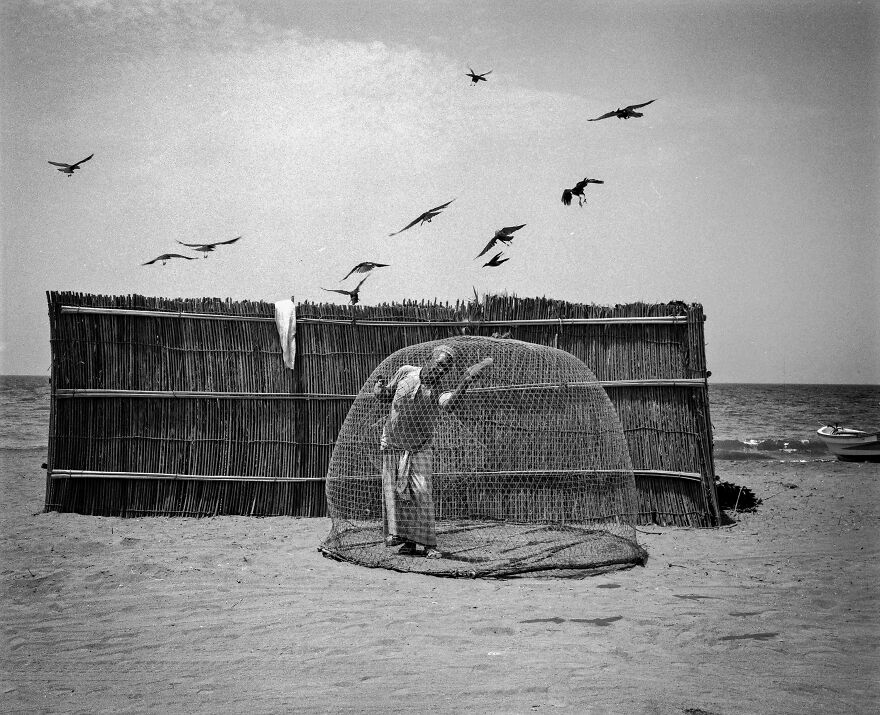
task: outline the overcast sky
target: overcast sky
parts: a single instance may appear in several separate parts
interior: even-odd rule
[[[364,304],[405,299],[468,299],[474,290],[602,304],[681,300],[704,304],[708,360],[715,382],[880,383],[880,253],[878,237],[878,34],[880,15],[876,2],[743,1],[399,2],[56,1],[3,3],[0,195],[2,199],[2,374],[49,374],[48,290],[157,296],[346,301],[332,289],[356,262],[371,260],[392,264],[372,274],[360,293]],[[494,270],[473,259],[498,227],[525,223],[506,252],[511,260]],[[195,253],[176,243],[225,240],[244,238],[197,261],[140,265],[163,252]],[[605,180],[587,189],[587,206],[563,206],[560,193],[585,176]],[[653,99],[641,119],[586,121],[610,110]],[[453,198],[454,202],[432,222],[389,237],[420,214]],[[70,179],[46,161],[76,162],[95,153]],[[469,68],[493,73],[476,86],[464,75]]]

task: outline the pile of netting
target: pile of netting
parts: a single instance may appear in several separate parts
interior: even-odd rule
[[[326,493],[332,529],[320,549],[327,556],[368,566],[453,576],[573,575],[644,563],[647,555],[635,539],[636,489],[626,442],[616,411],[590,369],[574,356],[561,350],[513,340],[463,336],[410,346],[392,354],[375,369],[356,398],[339,433],[327,474]]]

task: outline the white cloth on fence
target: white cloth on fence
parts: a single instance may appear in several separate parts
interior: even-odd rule
[[[278,331],[281,344],[283,360],[287,368],[293,369],[296,353],[296,310],[292,299],[285,299],[274,303],[275,309],[275,320]]]

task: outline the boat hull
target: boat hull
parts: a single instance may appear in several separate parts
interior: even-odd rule
[[[817,434],[832,454],[842,461],[880,461],[880,433],[868,433],[857,430],[827,427],[817,430]]]

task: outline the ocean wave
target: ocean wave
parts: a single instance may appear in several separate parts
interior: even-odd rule
[[[796,461],[812,461],[832,458],[824,444],[820,440],[798,439],[757,439],[735,440],[715,440],[714,445],[714,455],[716,459],[733,460],[773,460]]]

